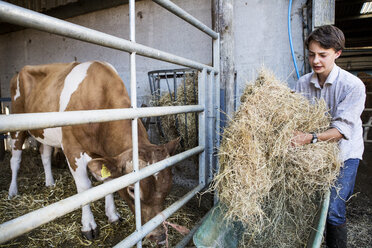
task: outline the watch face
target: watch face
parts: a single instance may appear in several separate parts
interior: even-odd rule
[[[311,143],[315,143],[319,140],[318,139],[315,133],[312,133],[313,137],[312,138]]]

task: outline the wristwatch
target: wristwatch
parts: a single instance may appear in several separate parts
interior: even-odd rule
[[[311,135],[312,133],[312,138],[310,143],[314,143],[313,144],[317,142],[318,141],[318,137],[317,137],[316,133],[312,132]]]

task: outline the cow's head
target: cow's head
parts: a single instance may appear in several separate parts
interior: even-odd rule
[[[172,185],[172,175],[170,167],[161,171],[140,181],[140,190],[141,210],[142,224],[147,222],[164,209],[164,201],[170,190]],[[98,180],[106,180],[112,178],[116,178],[129,173],[133,172],[132,155],[132,149],[130,149],[125,151],[116,157],[112,158],[100,158],[92,159],[88,164],[89,169]],[[179,143],[179,139],[175,139],[166,144],[157,146],[157,145],[148,144],[139,146],[139,165],[140,169],[164,159],[174,154]],[[134,213],[134,186],[131,185],[119,191],[120,196],[125,200]],[[162,241],[164,238],[164,229],[160,226],[145,237],[155,241]]]

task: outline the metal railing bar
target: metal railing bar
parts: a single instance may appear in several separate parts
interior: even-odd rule
[[[208,35],[214,39],[218,39],[218,33],[217,33],[207,26],[191,15],[178,6],[172,2],[168,0],[153,0],[153,1],[161,6],[179,17],[192,25]]]
[[[186,246],[192,238],[195,233],[202,224],[204,221],[213,210],[211,208],[195,225],[185,237],[177,244],[175,248],[182,248],[186,247]]]
[[[97,200],[111,193],[115,192],[166,168],[171,166],[187,158],[204,151],[204,147],[199,146],[148,166],[142,169],[137,173],[131,173],[112,180],[85,191],[62,200],[27,214],[11,220],[0,225],[0,243],[3,243],[32,230],[48,222],[52,221],[81,207],[89,203]]]
[[[205,68],[199,76],[198,83],[198,103],[203,106],[204,110],[206,107],[206,92],[207,76],[207,72]],[[201,146],[206,147],[207,145],[206,134],[207,136],[206,125],[206,111],[202,112],[200,112],[198,118],[199,123],[198,138],[198,142],[199,146]],[[204,153],[199,154],[199,183],[205,185],[206,183],[206,151],[202,152]]]
[[[208,125],[207,146],[206,144],[207,149],[207,153],[208,169],[206,177],[206,182],[208,183],[213,179],[214,163],[215,159],[214,158],[215,154],[214,153],[215,146],[214,141],[214,136],[216,132],[215,127],[215,122],[216,118],[214,110],[215,87],[214,76],[213,72],[211,72],[208,76],[209,81],[207,85],[207,100],[208,104],[206,108],[207,121]]]
[[[123,248],[131,247],[143,238],[155,228],[161,224],[167,218],[179,209],[185,204],[203,188],[204,186],[203,184],[199,184],[199,185],[185,195],[166,209],[164,210],[142,226],[142,228],[139,232],[135,232],[119,243],[115,246],[113,247],[118,248],[124,247]]]
[[[166,74],[170,75],[175,73],[173,72],[176,72],[176,75],[182,77],[182,75],[184,71],[190,69],[188,68],[181,68],[177,69],[167,69],[157,70],[149,71],[148,74],[152,74],[157,73]]]
[[[213,67],[188,59],[159,50],[155,49],[111,35],[91,29],[75,24],[55,18],[23,8],[19,7],[15,5],[0,1],[0,20],[14,24],[47,32],[99,45],[127,52],[135,52],[139,55],[168,62],[201,70],[205,67],[208,71],[212,71]]]
[[[215,156],[214,173],[218,173],[219,171],[219,160],[217,155],[218,153],[217,148],[220,148],[221,134],[220,116],[221,118],[220,99],[221,95],[220,88],[220,74],[216,74],[215,77],[215,85],[216,83],[215,90],[216,90],[215,95],[216,95],[215,100],[215,113],[216,117],[215,142],[216,148],[214,152],[215,152]],[[220,70],[220,36],[218,33],[218,39],[214,40],[213,43],[213,66],[218,70]],[[218,192],[216,191],[214,195],[214,204],[217,204],[218,200]]]
[[[128,119],[147,117],[161,116],[173,114],[177,114],[187,112],[200,112],[204,110],[203,106],[197,105],[189,105],[187,106],[177,106],[155,107],[150,107],[131,109],[132,108],[118,109],[92,110],[57,112],[33,113],[18,114],[4,115],[0,115],[0,132],[38,129],[81,124],[104,122]]]
[[[131,96],[131,106],[135,111],[137,108],[137,93],[136,70],[136,52],[130,52],[130,82],[131,90],[130,88]],[[132,132],[132,153],[133,173],[138,174],[139,168],[138,140],[138,117],[131,120],[132,124],[131,130]],[[141,218],[141,211],[140,188],[140,183],[138,180],[134,185],[134,194],[135,220],[136,232],[140,231],[142,227]],[[135,0],[129,0],[129,11],[130,41],[135,43]],[[142,241],[140,240],[137,244],[137,248],[142,248]]]

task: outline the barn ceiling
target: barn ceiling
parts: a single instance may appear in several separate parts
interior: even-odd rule
[[[372,47],[372,14],[367,14],[361,15],[360,11],[364,2],[372,1],[372,0],[363,0],[365,1],[357,0],[336,0],[335,9],[335,25],[341,29],[344,33],[346,38],[346,48],[365,47]]]

